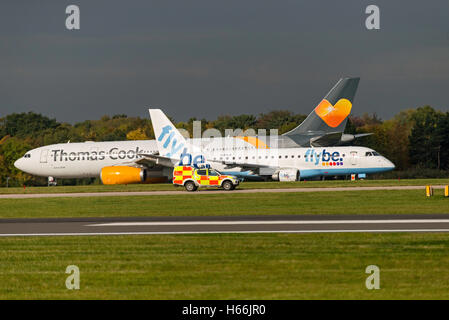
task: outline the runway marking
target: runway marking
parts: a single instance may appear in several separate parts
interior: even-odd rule
[[[130,235],[167,235],[174,234],[172,235],[191,234],[235,234],[240,233],[244,234],[265,233],[383,233],[406,232],[449,232],[449,229],[393,229],[359,230],[343,229],[341,230],[295,230],[287,231],[281,230],[259,231],[208,231],[164,232],[119,232],[97,233],[45,233],[23,234],[0,234],[0,237],[12,237],[16,236],[20,237],[37,236],[95,236]]]
[[[195,225],[268,225],[291,224],[300,224],[304,225],[313,224],[371,224],[382,223],[386,224],[431,223],[449,223],[449,219],[378,219],[376,220],[275,220],[271,221],[267,220],[229,221],[172,221],[150,222],[119,222],[88,224],[89,227],[104,227],[127,226],[172,226]]]

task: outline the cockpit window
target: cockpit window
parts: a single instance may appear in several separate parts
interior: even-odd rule
[[[372,153],[370,152],[366,152],[365,156],[372,156]]]
[[[374,151],[372,152],[373,156],[382,156],[377,152]]]
[[[31,158],[31,154],[26,154],[25,153],[24,158]]]

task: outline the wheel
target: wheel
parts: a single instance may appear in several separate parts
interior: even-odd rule
[[[185,186],[185,188],[188,192],[192,192],[197,190],[197,186],[191,181],[187,181],[189,182],[186,182],[184,186]]]
[[[234,187],[231,181],[227,180],[223,182],[222,185],[223,189],[227,191],[233,190],[233,186]]]

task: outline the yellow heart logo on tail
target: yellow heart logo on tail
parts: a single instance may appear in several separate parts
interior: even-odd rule
[[[343,98],[339,100],[334,106],[330,102],[325,99],[323,99],[320,103],[315,109],[316,114],[329,126],[333,128],[338,127],[343,121],[350,113],[352,107],[352,103],[348,100]]]

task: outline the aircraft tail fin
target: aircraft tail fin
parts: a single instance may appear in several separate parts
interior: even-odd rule
[[[292,130],[284,134],[294,140],[300,140],[303,142],[304,135],[320,134],[322,135],[339,133],[343,133],[348,117],[350,113],[360,78],[341,78],[333,88],[329,92],[318,105],[300,125]]]
[[[156,140],[160,155],[173,159],[180,159],[182,153],[187,146],[186,140],[179,131],[168,118],[160,109],[149,109],[151,119]]]

